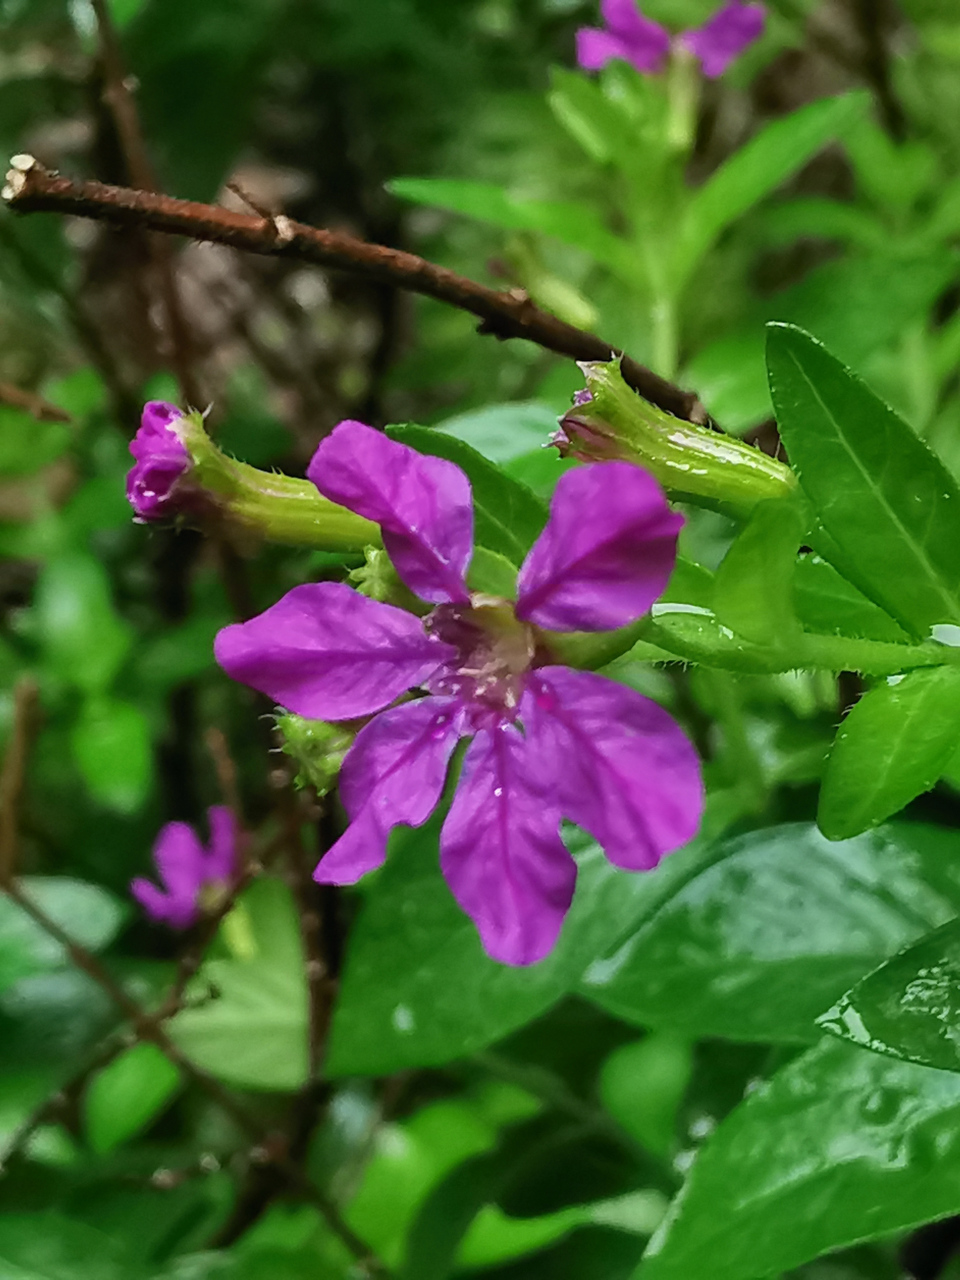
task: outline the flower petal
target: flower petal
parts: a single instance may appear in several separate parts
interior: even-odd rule
[[[191,458],[172,425],[183,417],[180,408],[166,402],[152,401],[146,404],[142,413],[141,426],[128,447],[136,462],[126,478],[126,494],[139,519],[145,521],[158,520],[175,513],[174,490],[179,480],[191,468]]]
[[[628,60],[628,51],[622,40],[610,32],[596,28],[587,27],[576,30],[576,61],[582,69],[591,71],[600,70],[610,61],[614,59]]]
[[[318,883],[351,884],[384,861],[388,836],[394,825],[421,826],[435,809],[443,790],[449,760],[462,732],[458,704],[452,699],[429,697],[383,712],[361,730],[343,762],[340,780],[340,794],[351,821],[348,831],[324,855],[314,874]]]
[[[132,881],[130,887],[132,896],[136,899],[150,918],[176,929],[184,929],[194,923],[198,915],[195,898],[179,898],[163,893],[156,885],[139,876]]]
[[[557,666],[541,669],[530,678],[522,709],[532,761],[542,776],[553,781],[563,816],[591,832],[613,864],[631,870],[651,869],[666,853],[687,843],[698,832],[704,798],[698,755],[680,728],[663,708],[630,689],[598,675]]]
[[[559,810],[532,782],[526,742],[517,729],[509,726],[477,733],[466,754],[454,801],[442,829],[440,845],[441,867],[456,900],[474,922],[489,956],[511,966],[532,964],[546,956],[554,945],[573,896],[577,867],[559,837]]]
[[[675,562],[677,538],[684,519],[671,511],[657,481],[640,468],[627,462],[611,461],[584,466],[563,474],[556,488],[547,525],[529,553],[519,573],[517,617],[556,631],[616,629],[641,617],[664,591]]]
[[[297,586],[274,605],[250,621],[226,627],[217,634],[214,647],[215,658],[228,675],[264,693],[297,714],[327,720],[349,719],[375,712],[432,674],[440,664],[456,655],[454,649],[425,633],[419,619],[403,610],[360,595],[343,583],[322,583]]]
[[[617,56],[626,57],[640,72],[655,72],[669,52],[670,36],[667,30],[658,23],[646,17],[635,0],[602,0],[601,7],[602,18],[610,32],[620,40],[625,48],[625,52]]]
[[[705,76],[712,79],[721,76],[732,62],[752,43],[762,35],[765,23],[765,7],[759,3],[744,3],[740,0],[734,0],[725,5],[700,27],[683,33],[682,42],[700,61]]]
[[[404,582],[418,597],[436,603],[464,602],[469,598],[464,578],[472,554],[473,510],[469,480],[459,467],[446,460],[422,455],[363,424],[350,420],[341,422],[319,446],[306,473],[324,496],[381,525],[385,548]]]
[[[234,816],[230,809],[225,806],[213,806],[208,809],[208,820],[210,832],[209,851],[206,856],[204,880],[226,882],[230,880],[236,868],[237,858],[238,835]]]
[[[173,897],[194,899],[204,879],[205,851],[194,829],[184,822],[169,822],[161,829],[153,847],[153,858],[163,884]]]

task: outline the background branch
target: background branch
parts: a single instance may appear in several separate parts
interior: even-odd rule
[[[579,329],[538,308],[523,290],[496,291],[408,252],[366,242],[345,233],[312,227],[281,216],[271,219],[146,191],[70,179],[47,172],[32,156],[16,156],[3,193],[11,208],[22,213],[46,210],[225,244],[248,252],[295,258],[350,272],[442,301],[480,317],[480,331],[501,338],[525,338],[548,350],[580,361],[604,361],[621,355],[623,378],[647,400],[675,416],[702,424],[708,420],[707,411],[695,393],[680,389],[593,334]]]

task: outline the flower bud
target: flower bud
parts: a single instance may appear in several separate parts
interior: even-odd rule
[[[588,389],[577,393],[572,407],[561,420],[553,442],[563,455],[591,462],[618,459],[635,463],[650,472],[674,498],[743,515],[764,499],[786,497],[797,492],[797,479],[789,467],[741,440],[674,417],[639,396],[622,378],[618,361],[581,363]]]
[[[243,544],[261,540],[332,551],[358,551],[381,543],[379,526],[324,498],[312,483],[273,472],[265,472],[231,458],[218,449],[205,430],[201,413],[185,413],[169,403],[154,401],[145,405],[140,428],[129,448],[136,461],[127,478],[127,497],[141,523],[178,520]]]
[[[327,794],[335,784],[343,759],[353,742],[357,732],[341,724],[332,724],[319,720],[312,720],[290,713],[277,715],[276,727],[282,738],[281,750],[297,762],[299,769],[294,783],[299,789],[310,784],[321,797]]]

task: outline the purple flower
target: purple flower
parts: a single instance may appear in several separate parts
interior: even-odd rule
[[[580,28],[577,33],[577,62],[585,70],[598,70],[615,58],[627,61],[643,74],[660,71],[671,47],[671,36],[665,28],[644,16],[635,0],[601,0],[601,11],[605,28]],[[676,40],[700,60],[704,74],[711,79],[722,75],[733,60],[763,33],[766,12],[762,4],[731,0],[701,27],[681,33]]]
[[[183,416],[181,409],[160,400],[146,403],[142,414],[141,425],[129,447],[131,453],[136,460],[134,467],[128,473],[126,490],[128,500],[134,508],[137,518],[146,522],[161,520],[177,513],[177,504],[174,497],[180,478],[192,467],[191,459],[174,426]]]
[[[262,615],[218,633],[216,659],[228,673],[302,715],[336,721],[377,714],[359,733],[343,763],[340,792],[351,826],[320,862],[315,878],[325,883],[350,884],[384,861],[388,835],[395,824],[422,825],[440,801],[451,756],[461,738],[470,738],[440,841],[440,864],[455,898],[475,922],[488,954],[510,965],[534,963],[551,951],[572,897],[577,869],[558,834],[562,817],[587,828],[618,867],[647,870],[696,833],[703,804],[697,754],[667,712],[634,691],[598,675],[554,664],[545,633],[618,629],[643,615],[664,589],[674,563],[681,518],[671,512],[655,480],[636,466],[618,462],[584,466],[560,477],[548,523],[519,571],[516,603],[469,590],[464,577],[471,557],[473,516],[469,481],[450,461],[421,455],[357,422],[343,422],[320,446],[307,473],[324,495],[381,524],[384,543],[406,585],[434,607],[423,619],[330,582],[298,586]],[[397,702],[413,689],[428,695]]]
[[[214,805],[208,811],[210,834],[210,849],[205,849],[193,828],[184,822],[170,822],[161,829],[153,848],[153,856],[164,890],[141,876],[131,882],[131,893],[151,918],[177,929],[187,928],[199,918],[205,891],[218,889],[229,883],[236,870],[239,844],[235,821],[229,808]]]

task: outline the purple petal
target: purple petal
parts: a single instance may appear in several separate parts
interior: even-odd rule
[[[577,867],[559,837],[559,810],[533,783],[526,741],[514,727],[477,732],[466,754],[454,801],[443,826],[440,844],[441,867],[456,900],[475,923],[487,954],[500,962],[513,965],[533,964],[548,954],[554,945],[573,896]]]
[[[208,809],[208,820],[210,831],[209,851],[205,861],[205,880],[227,882],[231,879],[236,869],[238,846],[238,836],[235,819],[230,809],[224,806],[213,806]]]
[[[173,897],[194,900],[204,880],[205,851],[196,833],[191,826],[183,822],[169,822],[161,829],[153,847],[153,858],[162,883]]]
[[[651,869],[668,852],[688,842],[696,834],[702,815],[704,796],[698,756],[682,730],[661,707],[628,688],[595,674],[559,666],[541,669],[530,678],[522,709],[531,758],[542,775],[553,780],[563,816],[591,832],[613,864],[631,870]]]
[[[610,61],[614,59],[628,60],[628,49],[616,35],[602,29],[586,27],[578,29],[576,33],[576,61],[582,69],[591,71],[600,70]]]
[[[517,617],[555,631],[615,629],[641,617],[664,591],[675,562],[677,537],[684,519],[671,511],[655,478],[632,464],[614,461],[584,466],[563,474],[554,493],[548,522],[519,572]]]
[[[443,790],[449,760],[462,731],[458,704],[452,699],[429,697],[382,712],[361,731],[344,759],[340,779],[340,795],[352,822],[347,831],[323,857],[314,875],[320,883],[351,884],[384,861],[388,836],[394,825],[421,826],[435,809]]]
[[[177,929],[185,929],[195,922],[198,916],[195,897],[187,898],[179,898],[164,893],[148,880],[138,877],[133,880],[130,887],[132,896],[137,900],[151,919]]]
[[[744,3],[740,0],[733,0],[718,11],[701,27],[685,32],[681,38],[683,43],[700,61],[704,74],[709,78],[719,77],[743,50],[762,35],[765,23],[765,8],[760,3]]]
[[[464,578],[472,554],[473,510],[469,480],[457,465],[442,459],[424,456],[363,424],[350,420],[341,422],[319,446],[306,473],[324,496],[381,525],[384,545],[400,576],[413,593],[433,603],[455,603],[469,600]]]
[[[250,621],[225,627],[216,637],[214,651],[217,662],[234,679],[250,685],[299,715],[328,720],[350,719],[375,712],[412,687],[422,684],[440,664],[455,657],[454,649],[425,633],[419,619],[403,610],[359,595],[343,583],[321,583],[296,586],[274,605]]]
[[[601,7],[602,18],[608,30],[622,42],[626,49],[626,56],[640,72],[655,72],[670,50],[670,35],[664,27],[644,15],[635,0],[602,0]]]

